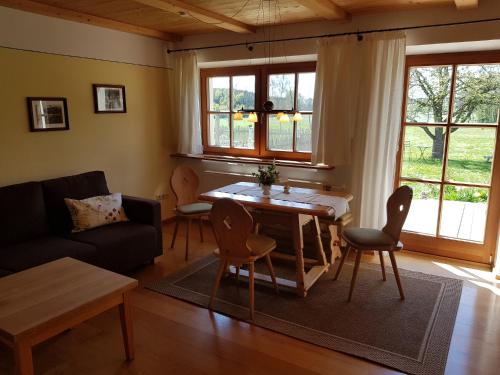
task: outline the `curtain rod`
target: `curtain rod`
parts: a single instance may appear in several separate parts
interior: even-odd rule
[[[354,35],[362,36],[364,34],[368,34],[386,32],[411,30],[427,28],[432,28],[452,26],[500,21],[500,17],[495,18],[483,19],[447,23],[422,25],[403,27],[381,29],[377,29],[348,32],[307,36],[286,38],[248,42],[244,42],[229,44],[214,45],[210,46],[174,49],[167,49],[167,53],[172,53],[188,51],[202,50],[220,48],[224,48],[240,46],[249,46],[257,44],[271,43],[292,41],[301,40],[316,39],[328,37],[336,37]]]

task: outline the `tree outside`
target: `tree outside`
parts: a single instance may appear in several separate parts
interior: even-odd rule
[[[460,124],[474,123],[483,124],[493,124],[497,123],[500,94],[500,65],[474,65],[472,66],[459,66],[457,70],[454,104],[452,115],[453,123]],[[434,67],[412,68],[410,72],[407,111],[405,120],[409,123],[421,123],[442,124],[447,122],[449,109],[449,102],[451,87],[452,69],[450,65]],[[444,129],[440,127],[430,128],[426,126],[420,127],[432,141],[432,159],[442,159],[444,151]],[[455,133],[460,128],[453,128],[450,132]]]
[[[461,126],[451,127],[448,151],[448,172],[446,178],[456,182],[462,182],[488,184],[491,178],[491,165],[495,144],[495,130],[490,128],[467,127],[468,124],[497,124],[500,99],[500,65],[466,65],[457,67],[454,103],[451,113],[453,123]],[[410,72],[406,118],[407,123],[432,124],[415,127],[406,127],[403,148],[403,168],[402,173],[404,177],[441,180],[445,142],[445,128],[448,118],[451,91],[452,67],[446,66],[411,68]]]
[[[414,191],[414,200],[410,214],[405,225],[405,229],[435,235],[438,217],[440,188],[443,183],[443,193],[441,207],[441,222],[439,234],[443,236],[482,242],[486,222],[487,204],[491,180],[493,156],[495,148],[500,101],[500,64],[486,64],[484,65],[460,65],[456,66],[455,84],[452,83],[453,66],[414,67],[410,69],[406,114],[402,151],[403,155],[401,172],[402,184],[410,185]],[[449,139],[446,139],[446,126],[451,123]],[[417,182],[405,181],[406,178],[423,180],[427,182]],[[442,181],[444,162],[448,164]],[[485,188],[470,186],[470,184],[485,185]],[[447,148],[447,160],[443,160],[446,146]]]

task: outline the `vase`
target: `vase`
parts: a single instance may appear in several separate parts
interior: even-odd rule
[[[265,196],[269,196],[271,193],[271,185],[261,185],[264,197]]]

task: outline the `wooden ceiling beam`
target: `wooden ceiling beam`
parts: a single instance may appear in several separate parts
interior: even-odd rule
[[[234,19],[197,6],[189,4],[179,0],[132,0],[138,3],[168,12],[181,15],[185,14],[199,21],[224,29],[239,33],[255,33],[256,29],[254,26],[238,21]]]
[[[342,20],[347,19],[349,15],[344,9],[337,5],[334,1],[330,0],[294,0],[298,3],[314,12],[317,15],[323,18],[330,20]]]
[[[147,28],[93,15],[78,12],[71,10],[29,0],[0,0],[0,6],[2,6],[30,12],[47,16],[59,18],[67,20],[116,30],[155,38],[167,41],[177,41],[182,38],[178,35]]]
[[[479,4],[479,0],[454,0],[455,2],[456,8],[460,10],[471,9],[478,8]]]

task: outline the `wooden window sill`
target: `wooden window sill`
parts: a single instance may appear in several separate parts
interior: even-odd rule
[[[218,155],[204,154],[187,154],[175,153],[170,156],[176,158],[184,158],[193,159],[214,161],[221,162],[229,162],[247,164],[252,164],[269,165],[273,163],[273,160],[269,159],[265,159],[250,157],[242,157]],[[276,159],[275,162],[276,166],[303,168],[321,170],[333,170],[335,166],[327,165],[314,165],[310,162],[298,161],[280,160]]]

